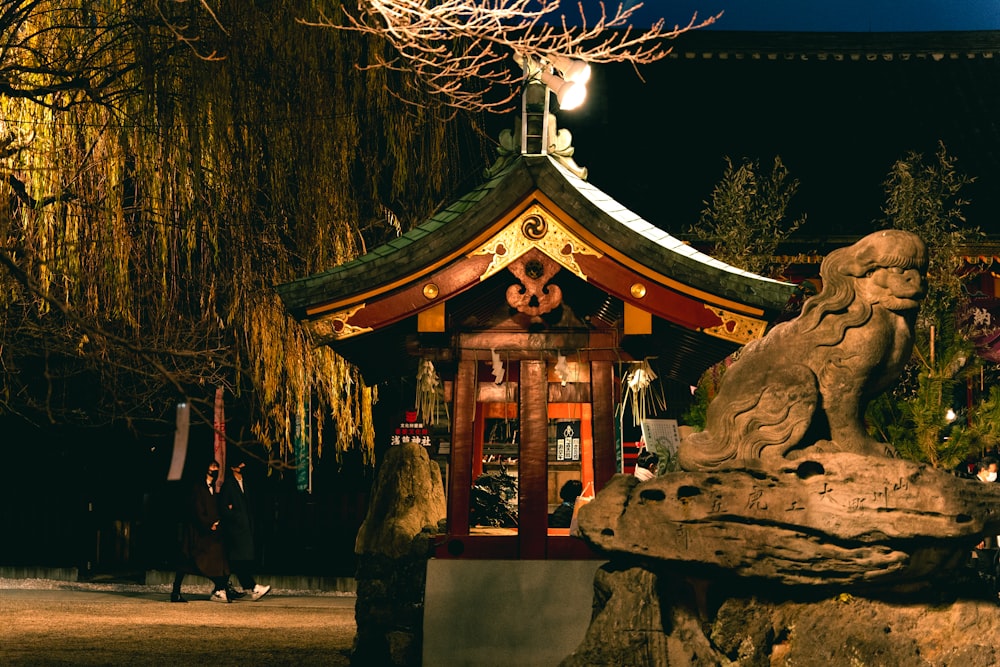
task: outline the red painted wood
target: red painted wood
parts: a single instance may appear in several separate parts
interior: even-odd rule
[[[617,471],[616,454],[617,443],[615,428],[615,397],[617,388],[612,362],[596,361],[591,363],[591,374],[593,421],[594,461],[595,489],[600,490]]]
[[[519,558],[519,540],[517,535],[471,535],[437,535],[433,542],[433,557],[441,559],[504,559],[515,560]],[[586,542],[579,538],[566,535],[548,535],[546,558],[561,560],[602,560],[607,558],[590,547]]]
[[[519,521],[520,559],[545,559],[548,508],[547,495],[547,460],[548,430],[547,399],[548,387],[545,361],[527,360],[520,362],[520,445],[518,473],[519,477]]]
[[[604,559],[600,553],[593,549],[582,539],[577,537],[563,536],[552,536],[550,535],[547,540],[547,551],[546,556],[548,559],[567,560],[577,560]]]
[[[494,535],[457,535],[452,534],[437,536],[434,542],[434,557],[445,559],[463,558],[468,559],[497,559],[516,560],[519,556],[519,541],[517,535],[498,536]]]
[[[351,298],[351,302],[339,305],[321,306],[310,309],[310,316],[318,316],[327,312],[332,312],[355,303],[365,303],[365,307],[356,312],[346,323],[356,327],[377,329],[414,315],[419,311],[452,297],[480,283],[480,278],[492,260],[491,255],[475,255],[431,274],[417,277],[410,282],[390,291],[380,286],[380,291],[370,296],[363,294]],[[433,282],[439,289],[439,295],[433,299],[426,298],[423,293],[423,286]]]
[[[461,361],[458,365],[454,385],[454,410],[452,430],[452,450],[449,471],[448,523],[450,535],[467,535],[469,531],[470,494],[472,475],[473,431],[476,402],[475,398],[476,386],[476,367],[474,361]]]
[[[600,258],[580,254],[576,259],[589,282],[617,297],[649,312],[658,317],[692,330],[715,327],[722,324],[722,320],[705,307],[705,301],[676,291],[663,286],[618,264],[606,256]],[[641,283],[646,289],[646,295],[640,299],[631,296],[630,289],[634,283]]]
[[[526,333],[495,331],[486,332],[465,332],[458,334],[456,348],[459,358],[477,358],[481,360],[489,360],[491,348],[503,351],[503,358],[512,360],[525,359],[538,359],[540,352],[546,351],[550,354],[555,350],[586,350],[584,360],[603,359],[611,361],[631,360],[627,353],[617,348],[620,336],[616,333],[596,331],[584,333]],[[482,377],[490,379],[488,365]]]
[[[471,466],[471,473],[470,480],[475,480],[483,474],[483,450],[486,412],[482,409],[483,405],[476,400],[475,407],[475,415],[472,428],[472,443]]]

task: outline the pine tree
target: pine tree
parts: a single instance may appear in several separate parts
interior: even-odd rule
[[[969,202],[962,197],[962,189],[975,180],[958,171],[955,158],[949,155],[941,143],[931,159],[912,151],[893,165],[884,184],[886,201],[879,227],[903,229],[918,234],[929,247],[928,288],[916,326],[916,341],[912,360],[895,389],[877,398],[869,407],[867,416],[872,433],[895,446],[903,457],[951,469],[991,438],[993,427],[985,424],[979,417],[992,411],[990,398],[971,406],[957,406],[956,392],[974,375],[978,376],[982,361],[976,357],[973,346],[960,320],[968,308],[969,298],[963,284],[961,246],[981,235],[979,230],[966,225],[963,209]]]

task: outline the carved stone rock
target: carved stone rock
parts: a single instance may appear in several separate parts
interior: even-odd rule
[[[1000,531],[1000,485],[959,478],[943,471],[909,461],[844,453],[814,453],[770,471],[749,469],[713,472],[676,472],[640,484],[633,476],[618,475],[578,513],[582,538],[614,558],[619,555],[641,556],[667,562],[713,565],[743,577],[759,577],[788,584],[859,584],[920,580],[947,570],[967,557],[982,535]]]
[[[645,561],[619,566],[610,563],[599,569],[595,581],[594,619],[579,647],[562,661],[559,667],[593,667],[631,665],[651,667],[674,665],[769,667],[780,665],[878,665],[882,667],[994,667],[1000,663],[1000,649],[994,640],[1000,630],[1000,615],[989,587],[972,580],[955,579],[947,585],[915,594],[863,597],[849,594],[795,595],[790,590],[759,581],[735,587],[733,581],[717,580],[709,584],[708,605],[692,597],[691,579],[680,578],[666,566]]]
[[[563,666],[617,664],[829,664],[992,664],[996,651],[947,650],[924,629],[914,632],[911,617],[896,622],[894,608],[843,595],[817,603],[785,604],[779,598],[792,591],[823,594],[822,586],[861,591],[931,590],[968,565],[973,548],[985,535],[1000,533],[1000,486],[957,477],[932,467],[896,458],[893,446],[870,438],[862,419],[868,402],[895,382],[912,353],[915,317],[925,292],[926,248],[918,236],[888,229],[828,255],[821,268],[824,290],[805,304],[801,315],[747,346],[729,368],[707,413],[705,430],[682,439],[677,453],[681,469],[641,483],[635,476],[616,475],[578,514],[580,536],[611,559],[595,579],[595,612],[585,640]],[[723,597],[734,583],[753,591],[750,598],[725,600],[715,614],[708,642],[698,629],[709,617],[708,593]],[[932,614],[935,623],[949,625],[954,613]],[[963,606],[955,609],[978,616],[980,606]],[[757,593],[774,596],[777,602],[758,603]],[[936,663],[923,659],[936,651],[942,654]],[[689,588],[695,600],[676,595]]]
[[[388,449],[373,491],[367,515],[358,532],[355,548],[357,554],[379,554],[392,558],[405,557],[412,552],[414,539],[424,531],[434,531],[446,516],[446,504],[440,467],[430,459],[424,447],[414,443],[405,443]]]
[[[379,472],[366,517],[357,535],[355,548],[358,558],[356,574],[357,592],[355,611],[357,630],[351,660],[352,665],[390,665],[404,667],[420,665],[422,652],[422,631],[426,562],[429,557],[431,536],[437,531],[446,514],[445,498],[440,469],[429,457],[424,447],[416,443],[405,443],[389,448]]]
[[[719,656],[701,630],[701,622],[684,598],[687,591],[676,585],[676,580],[655,571],[637,566],[616,567],[607,563],[596,572],[594,585],[595,591],[594,618],[583,641],[576,651],[561,662],[559,667],[619,667],[623,665],[641,665],[645,667],[667,667],[671,665],[716,664]]]
[[[807,301],[797,319],[778,325],[762,338],[747,345],[724,374],[717,396],[708,407],[706,428],[681,442],[678,453],[681,469],[695,471],[739,468],[747,465],[773,467],[812,448],[878,456],[894,456],[894,447],[867,436],[863,416],[869,401],[895,382],[912,353],[914,322],[926,288],[927,251],[923,242],[911,232],[886,230],[868,235],[853,245],[830,252],[821,265],[822,291]]]

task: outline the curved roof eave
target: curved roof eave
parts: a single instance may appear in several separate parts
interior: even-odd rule
[[[679,36],[669,56],[670,60],[714,59],[762,59],[860,61],[924,59],[941,60],[961,58],[992,58],[1000,55],[1000,30],[876,32],[839,32],[695,30]]]
[[[608,253],[648,275],[668,275],[672,279],[698,289],[772,313],[782,310],[794,290],[794,285],[756,275],[711,258],[652,225],[547,156],[520,156],[494,177],[406,233],[362,256],[324,272],[275,287],[289,311],[299,319],[309,318],[309,309],[324,304],[364,300],[368,296],[408,284],[452,261],[482,239],[484,233],[538,191],[543,194],[592,235],[608,244]]]
[[[467,245],[486,227],[534,190],[535,186],[528,173],[515,161],[510,166],[399,237],[359,257],[320,273],[277,286],[276,290],[290,312],[301,319],[308,307],[324,301],[342,300],[377,285],[382,285],[412,278],[422,269],[430,269],[451,257],[454,248]]]
[[[773,312],[783,308],[796,288],[793,284],[776,280],[734,267],[699,251],[647,221],[594,186],[563,167],[556,160],[547,159],[548,168],[540,168],[536,179],[539,189],[595,236],[604,239],[615,238],[618,242],[610,254],[620,255],[620,261],[638,262],[649,272],[668,275],[675,280],[724,298]],[[563,180],[576,191],[567,193],[558,184],[558,178]],[[551,168],[558,172],[558,177],[551,175]]]

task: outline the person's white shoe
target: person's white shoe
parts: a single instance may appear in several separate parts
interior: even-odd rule
[[[256,601],[268,593],[271,589],[271,585],[263,586],[257,583],[254,588],[248,592],[252,601]]]
[[[229,600],[225,590],[221,589],[213,592],[210,598],[211,601],[222,602],[229,602]]]

